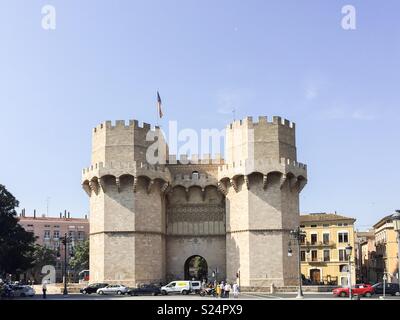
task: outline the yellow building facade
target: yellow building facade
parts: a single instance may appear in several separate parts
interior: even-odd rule
[[[349,279],[348,267],[349,261],[345,248],[350,244],[353,249],[350,256],[351,268],[351,281],[354,285],[356,280],[355,273],[355,238],[354,225],[355,219],[336,214],[322,213],[300,215],[300,227],[305,234],[305,237],[301,245],[301,270],[306,282],[304,283],[347,286]]]
[[[394,229],[393,220],[391,216],[386,216],[374,225],[375,241],[375,260],[373,266],[373,271],[376,273],[377,281],[383,282],[383,275],[386,274],[387,282],[398,282],[398,252],[397,233]]]

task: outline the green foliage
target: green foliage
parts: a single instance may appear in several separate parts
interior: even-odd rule
[[[34,246],[34,250],[32,255],[33,263],[33,267],[30,271],[34,276],[35,280],[41,279],[42,274],[41,273],[42,267],[46,265],[51,265],[55,266],[56,262],[57,262],[56,251],[53,250],[37,244]]]
[[[34,246],[35,238],[33,233],[25,231],[23,227],[19,225],[15,209],[20,204],[11,193],[4,186],[0,184],[0,277],[4,277],[5,274],[14,274],[22,272],[32,267],[33,263],[33,259],[32,255],[34,250]]]
[[[70,260],[69,264],[71,268],[72,269],[78,272],[80,271],[89,269],[89,241],[87,240],[85,241],[80,243],[76,246],[75,246],[73,258]]]
[[[57,261],[56,252],[55,250],[36,244],[34,247],[33,257],[34,261],[33,262],[35,266],[37,266],[41,267],[45,265],[55,265]]]

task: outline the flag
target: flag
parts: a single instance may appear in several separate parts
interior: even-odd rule
[[[157,106],[159,118],[162,118],[163,116],[162,107],[162,103],[158,90],[157,92]]]

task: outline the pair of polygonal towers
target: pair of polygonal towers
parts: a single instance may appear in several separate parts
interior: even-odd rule
[[[294,123],[274,116],[271,122],[265,117],[259,117],[258,123],[249,118],[234,122],[226,127],[225,160],[193,157],[188,161],[183,155],[178,162],[175,156],[167,155],[164,164],[150,165],[146,159],[146,151],[153,142],[146,140],[146,136],[152,128],[147,123],[140,126],[137,121],[117,121],[114,125],[108,121],[96,127],[93,132],[92,145],[92,165],[83,171],[82,185],[90,197],[90,282],[122,283],[127,285],[183,279],[188,276],[188,262],[192,257],[200,256],[206,260],[208,280],[213,280],[212,275],[217,270],[217,280],[236,281],[239,274],[241,287],[258,287],[292,285],[297,283],[297,258],[288,256],[289,231],[299,226],[299,194],[307,181],[307,170],[305,165],[297,162]]]

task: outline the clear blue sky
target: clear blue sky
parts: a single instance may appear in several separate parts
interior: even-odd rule
[[[88,198],[80,186],[81,169],[90,163],[91,128],[104,120],[131,119],[155,123],[155,91],[159,88],[164,104],[165,120],[177,120],[180,128],[222,128],[231,118],[230,110],[235,106],[238,117],[265,115],[280,115],[297,123],[298,158],[309,165],[309,182],[301,196],[301,212],[334,212],[356,217],[359,228],[364,228],[400,207],[399,183],[400,139],[400,4],[398,0],[297,1],[182,0],[110,1],[2,0],[0,4],[0,103],[1,127],[0,182],[8,187],[30,214],[35,207],[41,213],[46,212],[46,198],[50,196],[50,214],[54,215],[66,208],[75,216],[81,216],[88,212]],[[357,30],[346,31],[341,28],[342,5],[353,4],[357,10]],[[57,14],[56,31],[46,31],[41,28],[41,7],[47,4],[55,6]]]

